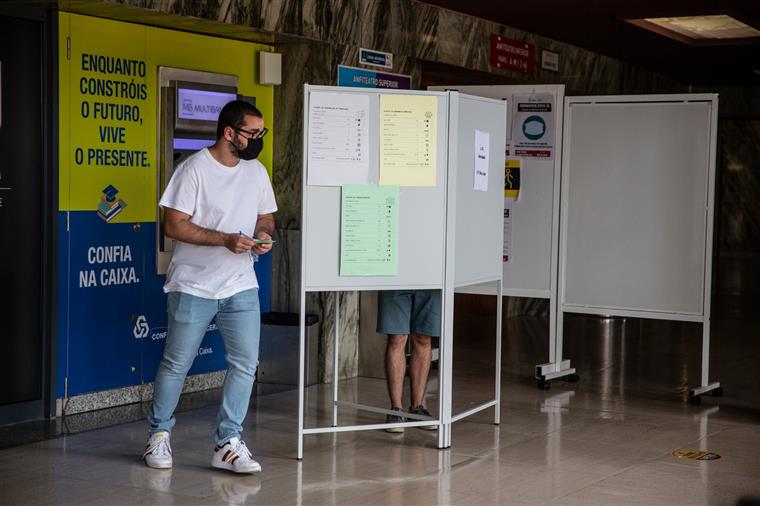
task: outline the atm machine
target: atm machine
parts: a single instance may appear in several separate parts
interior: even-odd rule
[[[177,165],[193,153],[214,143],[216,139],[216,130],[218,115],[222,107],[229,101],[239,99],[247,100],[255,105],[255,99],[251,97],[242,97],[238,95],[238,76],[166,67],[159,67],[158,83],[160,88],[158,113],[159,137],[159,165],[157,187],[158,199],[163,192]],[[171,256],[173,240],[165,236],[161,226],[157,226],[156,259],[157,275],[166,274]],[[159,208],[157,212],[157,223],[161,223],[163,211]]]
[[[227,102],[237,99],[245,100],[255,105],[255,97],[241,96],[238,92],[238,76],[196,71],[176,68],[158,67],[157,144],[158,148],[157,199],[163,193],[177,166],[192,154],[216,142],[216,129],[219,112]],[[157,205],[156,216],[155,272],[146,283],[143,313],[150,325],[150,338],[142,340],[143,382],[153,381],[163,353],[163,346],[167,328],[166,299],[161,287],[171,259],[173,240],[165,236],[161,227],[162,211]],[[223,340],[214,322],[211,322],[189,374],[197,374],[223,370],[225,366]],[[253,265],[259,282],[260,307],[263,314],[269,311],[269,281],[271,265],[271,255],[264,255]]]

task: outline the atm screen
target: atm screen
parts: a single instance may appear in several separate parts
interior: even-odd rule
[[[173,148],[176,151],[197,151],[205,147],[209,147],[215,143],[215,139],[204,139],[182,138],[175,138]]]
[[[188,120],[210,121],[215,123],[223,106],[227,103],[237,99],[237,95],[233,93],[209,91],[187,88],[177,88],[177,119]]]

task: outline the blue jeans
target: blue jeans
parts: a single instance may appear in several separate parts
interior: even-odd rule
[[[214,440],[220,446],[233,437],[239,437],[243,429],[242,424],[247,412],[258,363],[260,330],[260,313],[258,289],[250,289],[224,299],[207,299],[180,292],[169,292],[167,301],[168,323],[168,332],[162,360],[156,374],[153,403],[149,411],[150,434],[162,431],[170,431],[175,423],[174,413],[182,390],[185,378],[196,356],[208,326],[214,318],[224,340],[225,356],[228,366],[223,388],[223,393]]]

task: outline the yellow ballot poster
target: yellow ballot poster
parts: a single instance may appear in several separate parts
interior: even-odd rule
[[[520,178],[521,164],[522,162],[520,158],[505,158],[504,195],[505,199],[510,199],[517,200],[520,192]]]
[[[437,119],[438,98],[434,96],[383,94],[380,98],[380,169],[379,180],[381,185],[418,186],[436,186]]]
[[[398,211],[400,191],[399,186],[353,185],[343,185],[341,195],[341,221],[340,276],[387,276],[398,275],[398,237],[399,215]]]

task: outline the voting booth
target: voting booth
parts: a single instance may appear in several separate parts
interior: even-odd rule
[[[538,388],[549,388],[549,380],[562,378],[578,381],[576,371],[563,356],[563,313],[574,313],[701,322],[703,327],[701,384],[689,390],[689,401],[696,404],[705,392],[721,395],[720,383],[709,381],[710,308],[712,243],[718,98],[713,94],[564,97],[564,85],[507,85],[499,86],[454,86],[459,92],[505,100],[508,104],[504,193],[504,224],[491,232],[504,234],[503,295],[542,298],[550,300],[549,362],[535,366]],[[493,286],[473,285],[457,291],[493,295]],[[517,167],[520,174],[516,179],[509,172]]]
[[[536,366],[537,376],[543,386],[545,375],[564,376],[571,380],[578,380],[574,370],[562,355],[562,346],[557,346],[558,270],[558,255],[560,212],[560,194],[563,115],[565,85],[494,85],[490,86],[453,86],[459,92],[502,100],[507,104],[507,124],[506,135],[502,142],[505,152],[502,235],[503,296],[548,299],[550,320],[548,340],[548,362]],[[495,288],[489,285],[472,285],[456,290],[463,293],[495,295]],[[443,90],[445,87],[431,87],[430,90]]]
[[[503,200],[502,196],[506,105],[503,101],[446,92],[304,86],[304,149],[302,239],[298,458],[302,459],[304,435],[438,424],[438,447],[451,446],[451,423],[466,416],[494,406],[498,424],[501,319],[500,295],[495,339],[496,367],[493,399],[466,412],[454,414],[451,408],[454,289],[475,284],[492,283],[498,296],[501,292],[501,235],[492,231],[501,229]],[[436,289],[442,291],[442,316],[439,368],[439,408],[435,419],[404,413],[410,422],[386,424],[339,425],[340,408],[371,412],[379,415],[398,414],[386,409],[341,400],[338,395],[339,297],[335,297],[334,373],[331,426],[305,428],[304,341],[306,293],[395,289]]]

